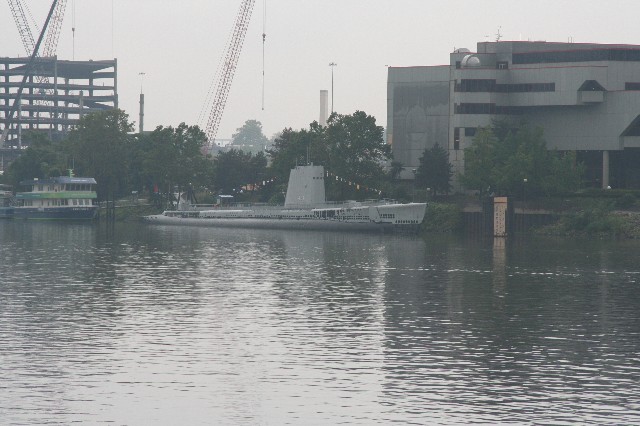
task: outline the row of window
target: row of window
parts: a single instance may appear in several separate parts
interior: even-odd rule
[[[504,70],[509,68],[509,63],[506,61],[497,61],[496,64],[496,69]],[[456,61],[455,64],[456,69],[461,69],[462,67],[462,62],[460,61]]]
[[[92,191],[92,184],[67,184],[65,185],[34,185],[34,192],[50,192],[55,191],[55,192],[64,190],[69,191]]]
[[[555,92],[555,83],[529,83],[507,84],[498,84],[495,79],[464,79],[455,85],[455,92],[486,92],[509,93],[547,92]]]
[[[524,113],[524,112],[527,107],[515,106],[505,106],[497,105],[494,103],[461,103],[455,105],[455,114],[477,114],[500,115],[516,115]]]
[[[640,61],[640,50],[630,49],[592,49],[588,50],[560,51],[520,53],[514,53],[512,56],[512,64],[518,64],[556,63],[571,62],[609,61]]]
[[[82,205],[91,206],[93,201],[90,199],[55,199],[53,200],[24,200],[24,206],[32,207],[34,206],[38,207],[42,207],[47,206],[47,207],[66,206],[70,205],[77,206],[84,206]]]

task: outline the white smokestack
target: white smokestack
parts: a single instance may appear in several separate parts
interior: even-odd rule
[[[319,124],[323,126],[326,126],[328,117],[328,90],[320,90],[320,115]]]

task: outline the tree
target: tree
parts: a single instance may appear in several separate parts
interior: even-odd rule
[[[133,125],[128,120],[128,116],[124,111],[116,109],[89,114],[81,118],[77,127],[71,133],[65,145],[66,152],[72,157],[72,161],[75,165],[76,175],[89,176],[94,177],[97,182],[98,197],[102,199],[113,199],[117,195],[121,195],[127,187],[128,161],[126,153],[127,147],[131,141],[129,134],[133,129]]]
[[[285,182],[288,177],[290,169],[297,164],[305,164],[308,158],[313,163],[323,165],[327,170],[349,182],[369,187],[378,187],[389,179],[382,166],[391,157],[390,148],[384,141],[382,127],[376,125],[375,118],[359,110],[350,115],[332,114],[326,126],[320,126],[317,122],[313,122],[308,129],[297,131],[286,129],[276,140],[272,149],[268,151],[272,160],[272,171]],[[327,180],[327,189],[329,198],[362,198],[372,196],[354,185],[346,185],[341,181]]]
[[[504,195],[514,195],[523,193],[523,185],[526,181],[528,194],[538,194],[551,195],[578,190],[584,169],[582,165],[575,165],[575,156],[547,150],[541,128],[534,128],[524,122],[515,123],[505,120],[493,121],[491,126],[479,130],[475,136],[473,144],[465,150],[465,171],[460,181],[469,189],[476,189],[482,193],[489,191]]]
[[[217,155],[214,160],[214,181],[216,190],[221,193],[226,194],[234,194],[242,187],[247,185],[252,186],[257,183],[265,180],[267,160],[265,155],[261,152],[255,155],[251,153],[246,153],[240,150],[232,149],[226,152],[222,152]]]
[[[261,151],[265,149],[269,142],[269,139],[262,133],[262,122],[255,120],[247,120],[242,127],[236,129],[236,133],[232,136],[232,140],[231,144],[237,147],[243,147],[242,149],[246,151]],[[253,150],[249,148],[253,146]]]
[[[437,143],[433,147],[424,151],[420,159],[420,163],[415,177],[417,186],[423,188],[430,188],[433,195],[439,193],[443,193],[447,194],[451,188],[450,180],[453,175],[453,166],[449,163],[449,159],[447,151]]]
[[[201,154],[201,149],[206,142],[206,134],[197,126],[191,126],[181,123],[177,128],[158,126],[143,142],[143,166],[147,180],[161,188],[162,192],[171,193],[175,185],[179,191],[185,190],[192,185],[205,185],[209,183],[212,171],[211,162]]]
[[[315,126],[314,123],[309,130],[303,130],[295,131],[290,128],[284,129],[274,143],[271,149],[267,151],[271,159],[271,173],[281,181],[287,182],[290,170],[297,165],[302,164],[306,164],[307,160],[328,167],[326,162],[328,155],[327,149],[323,139],[323,134],[320,126]]]
[[[28,148],[23,152],[21,156],[11,163],[6,174],[5,181],[15,187],[23,180],[30,180],[34,178],[44,179],[55,176],[60,176],[66,174],[66,169],[65,156],[61,151],[59,146],[54,144],[43,135],[33,133],[30,138],[31,141]]]

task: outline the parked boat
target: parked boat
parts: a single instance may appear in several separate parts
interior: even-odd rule
[[[416,230],[422,222],[426,211],[426,203],[413,203],[403,204],[391,201],[383,201],[334,203],[326,201],[324,183],[325,175],[323,166],[297,166],[291,171],[284,206],[269,206],[265,205],[200,207],[191,205],[181,198],[177,210],[170,210],[158,215],[145,216],[143,220],[156,224],[204,226],[284,229],[365,231],[380,230]]]
[[[12,187],[8,185],[0,184],[0,218],[12,218],[14,209],[13,202],[14,197],[13,196]]]
[[[64,176],[41,180],[37,179],[20,182],[21,186],[30,187],[29,191],[16,193],[16,199],[18,204],[14,209],[14,218],[25,219],[49,219],[72,220],[90,220],[96,218],[98,206],[95,202],[97,196],[95,179],[84,177],[74,177],[70,171],[70,176]]]

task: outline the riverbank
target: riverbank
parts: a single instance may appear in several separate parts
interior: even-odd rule
[[[139,202],[125,200],[121,200],[115,202],[115,222],[130,222],[139,221],[141,217],[148,215],[157,214],[163,210],[153,204],[148,202],[147,200],[142,200]],[[107,216],[107,209],[106,204],[101,204],[99,210],[99,220],[106,220]]]
[[[582,237],[640,239],[640,209],[636,200],[626,195],[612,199],[608,193],[606,197],[574,197],[563,199],[538,199],[527,202],[514,201],[511,232],[518,233],[534,233],[542,235],[565,237]],[[483,204],[476,198],[450,198],[430,202],[421,229],[421,233],[468,233],[489,232],[492,220],[492,212],[483,210]],[[490,207],[490,201],[484,208]]]
[[[528,224],[524,229],[521,225],[516,233],[532,233],[543,235],[565,237],[584,237],[607,238],[640,239],[640,210],[632,202],[627,209],[616,208],[616,202],[589,201],[572,199],[569,203],[566,199],[561,203],[557,200],[535,200],[526,205],[516,202],[516,221],[522,221]],[[465,217],[471,214],[481,214],[482,206],[477,199],[452,198],[447,200],[431,201],[428,205],[424,220],[420,229],[421,234],[444,233],[466,233],[469,222]],[[145,215],[158,214],[163,210],[145,200],[136,201],[120,200],[115,204],[115,222],[135,222]],[[100,205],[99,218],[104,221],[107,217],[105,205]],[[548,218],[547,222],[535,220],[542,210]]]

